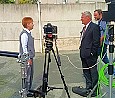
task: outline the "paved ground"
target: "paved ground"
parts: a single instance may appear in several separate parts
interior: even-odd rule
[[[21,80],[20,65],[21,64],[17,63],[15,58],[4,57],[0,57],[0,98],[21,98],[18,92],[21,88]],[[85,86],[85,81],[83,76],[82,75],[82,70],[78,68],[81,68],[81,62],[79,56],[79,51],[59,51],[61,60],[61,67],[60,67],[62,72],[64,76],[65,82],[66,80],[66,85],[68,86],[69,92],[71,98],[84,98],[76,94],[72,93],[71,88],[74,86],[78,86],[80,85]],[[42,84],[42,79],[44,63],[44,53],[36,53],[36,56],[34,60],[34,76],[33,89],[37,88],[38,87]],[[51,55],[51,61],[49,71],[49,86],[60,87],[64,87],[63,82],[62,84],[62,80],[60,77],[59,71],[55,62],[54,57],[55,56]],[[67,94],[64,89],[55,89],[53,90],[48,92],[48,93],[46,96],[46,98],[68,98],[67,95]],[[102,95],[105,94],[104,97],[100,97],[103,98],[109,98],[108,95],[109,90],[107,86],[103,85],[101,87],[102,91]],[[112,93],[113,97],[111,98],[115,98],[115,91],[114,87]]]

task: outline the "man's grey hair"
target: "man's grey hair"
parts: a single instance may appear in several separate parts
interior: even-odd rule
[[[86,11],[81,14],[84,14],[85,16],[89,16],[91,19],[92,21],[92,14],[88,11]]]

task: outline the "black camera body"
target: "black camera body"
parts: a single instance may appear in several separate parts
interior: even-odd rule
[[[115,21],[115,0],[105,0],[106,2],[107,4],[108,2],[108,11],[103,11],[103,20],[107,21],[108,22]]]
[[[57,39],[57,26],[54,26],[50,24],[52,23],[47,23],[47,25],[44,25],[43,30],[44,28],[44,36],[46,40],[52,40],[53,42],[53,39]]]

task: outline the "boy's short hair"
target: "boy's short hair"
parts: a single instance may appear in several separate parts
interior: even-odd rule
[[[33,19],[30,17],[24,17],[22,20],[22,24],[24,28],[27,28],[27,24],[31,23],[32,21],[33,23]]]

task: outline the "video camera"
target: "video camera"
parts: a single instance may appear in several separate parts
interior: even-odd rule
[[[103,11],[103,19],[108,22],[113,21],[115,21],[115,0],[105,0],[105,1],[108,5],[108,11]]]
[[[54,26],[50,24],[52,23],[47,23],[47,25],[44,25],[43,30],[44,28],[44,37],[46,40],[50,40],[53,41],[53,39],[57,39],[57,26]]]

